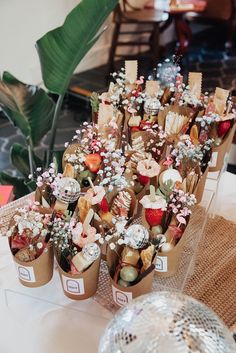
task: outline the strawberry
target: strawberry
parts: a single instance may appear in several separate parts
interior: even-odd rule
[[[88,154],[84,162],[85,164],[92,173],[97,173],[100,168],[100,167],[102,160],[101,155],[97,153],[92,153],[94,154]]]
[[[145,211],[145,216],[146,220],[151,227],[153,227],[161,224],[162,218],[164,213],[165,212],[160,209],[154,209],[146,208]]]
[[[141,131],[140,130],[139,126],[133,126],[132,128],[131,126],[131,132],[133,133]]]
[[[151,128],[152,124],[150,121],[146,120],[147,121],[143,120],[142,120],[140,124],[140,128],[141,130],[145,130],[149,128]]]
[[[141,184],[145,186],[145,185],[149,184],[150,180],[150,177],[141,175],[142,174],[138,174],[138,176],[137,174],[138,180],[140,183]]]
[[[109,206],[107,201],[105,197],[104,197],[101,202],[100,204],[100,208],[102,212],[106,213],[109,212]]]
[[[231,126],[231,124],[229,120],[224,121],[220,122],[218,127],[217,132],[219,137],[223,137],[229,130]]]

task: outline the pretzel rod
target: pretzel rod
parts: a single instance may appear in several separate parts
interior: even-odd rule
[[[89,183],[95,194],[96,194],[95,187],[90,177],[88,177],[88,179]]]
[[[88,212],[83,224],[83,229],[85,234],[86,233],[89,225],[90,225],[91,220],[92,221],[94,214],[94,213],[93,209],[90,209],[89,212]]]

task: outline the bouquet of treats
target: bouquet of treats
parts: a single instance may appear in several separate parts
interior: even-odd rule
[[[7,233],[9,239],[9,243],[13,258],[16,264],[20,281],[25,285],[32,286],[40,286],[48,282],[52,278],[53,264],[53,254],[50,239],[50,234],[52,225],[51,214],[50,210],[43,208],[36,203],[35,204],[22,207],[23,208],[18,208],[10,223],[10,227]]]
[[[35,204],[34,205],[26,206],[22,208],[17,209],[16,213],[11,221],[11,226],[7,233],[9,240],[12,253],[15,257],[17,259],[23,262],[28,262],[33,261],[39,257],[45,250],[48,246],[48,244],[50,237],[51,217],[51,213]]]
[[[60,276],[64,292],[69,298],[79,300],[88,298],[95,294],[97,287],[99,272],[101,250],[99,244],[103,241],[101,236],[93,225],[94,213],[93,209],[91,207],[83,220],[75,211],[72,217],[60,211],[56,211],[51,232],[54,246],[54,251],[59,267]]]
[[[178,269],[181,257],[182,250],[186,239],[185,232],[192,212],[191,208],[195,205],[196,201],[195,195],[184,192],[181,188],[181,183],[177,180],[171,188],[164,193],[159,189],[155,190],[154,186],[150,186],[150,194],[143,197],[140,202],[143,207],[142,212],[142,223],[149,231],[152,238],[161,240],[155,263],[157,274],[167,277],[175,274]]]
[[[132,224],[123,218],[122,218],[116,220],[115,227],[116,228],[107,232],[105,239],[109,244],[107,255],[107,263],[112,286],[113,298],[115,303],[121,307],[137,296],[150,292],[152,284],[155,266],[154,263],[155,256],[162,243],[162,238],[152,238],[149,231],[141,224]]]
[[[192,207],[196,202],[196,197],[192,194],[186,193],[180,188],[180,184],[177,182],[172,190],[169,194],[164,195],[159,192],[159,188],[156,192],[154,186],[150,186],[150,194],[145,195],[140,201],[140,203],[143,207],[142,212],[142,223],[151,233],[153,237],[165,235],[161,249],[163,251],[170,251],[178,242],[182,236],[188,223]]]

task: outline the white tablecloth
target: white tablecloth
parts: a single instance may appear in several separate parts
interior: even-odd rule
[[[87,353],[96,353],[98,348],[99,339],[107,324],[112,316],[110,312],[103,308],[92,299],[81,302],[74,302],[64,297],[57,272],[55,271],[53,279],[49,284],[41,288],[25,288],[17,281],[14,265],[8,247],[7,238],[0,238],[0,325],[1,329],[0,338],[0,353]],[[228,219],[236,221],[236,176],[225,172],[221,179],[216,207],[216,212]]]

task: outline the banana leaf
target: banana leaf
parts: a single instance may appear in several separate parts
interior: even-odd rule
[[[86,54],[101,35],[100,29],[105,20],[117,4],[119,0],[82,0],[80,4],[75,7],[68,15],[63,25],[49,32],[36,42],[36,46],[40,60],[43,79],[45,85],[49,91],[59,94],[64,94],[68,87],[73,73],[75,69]]]
[[[17,143],[14,143],[11,148],[10,153],[10,155],[12,163],[21,174],[27,179],[30,173],[29,159],[29,155],[28,150],[21,145]],[[42,162],[34,153],[33,155],[34,163],[36,167],[42,167]]]
[[[22,133],[29,142],[30,140],[33,146],[38,145],[43,136],[50,130],[52,123],[55,106],[54,102],[47,94],[44,90],[35,86],[24,84],[18,80],[8,72],[4,72],[2,78],[0,81],[0,105],[6,115],[11,122],[20,129]]]

